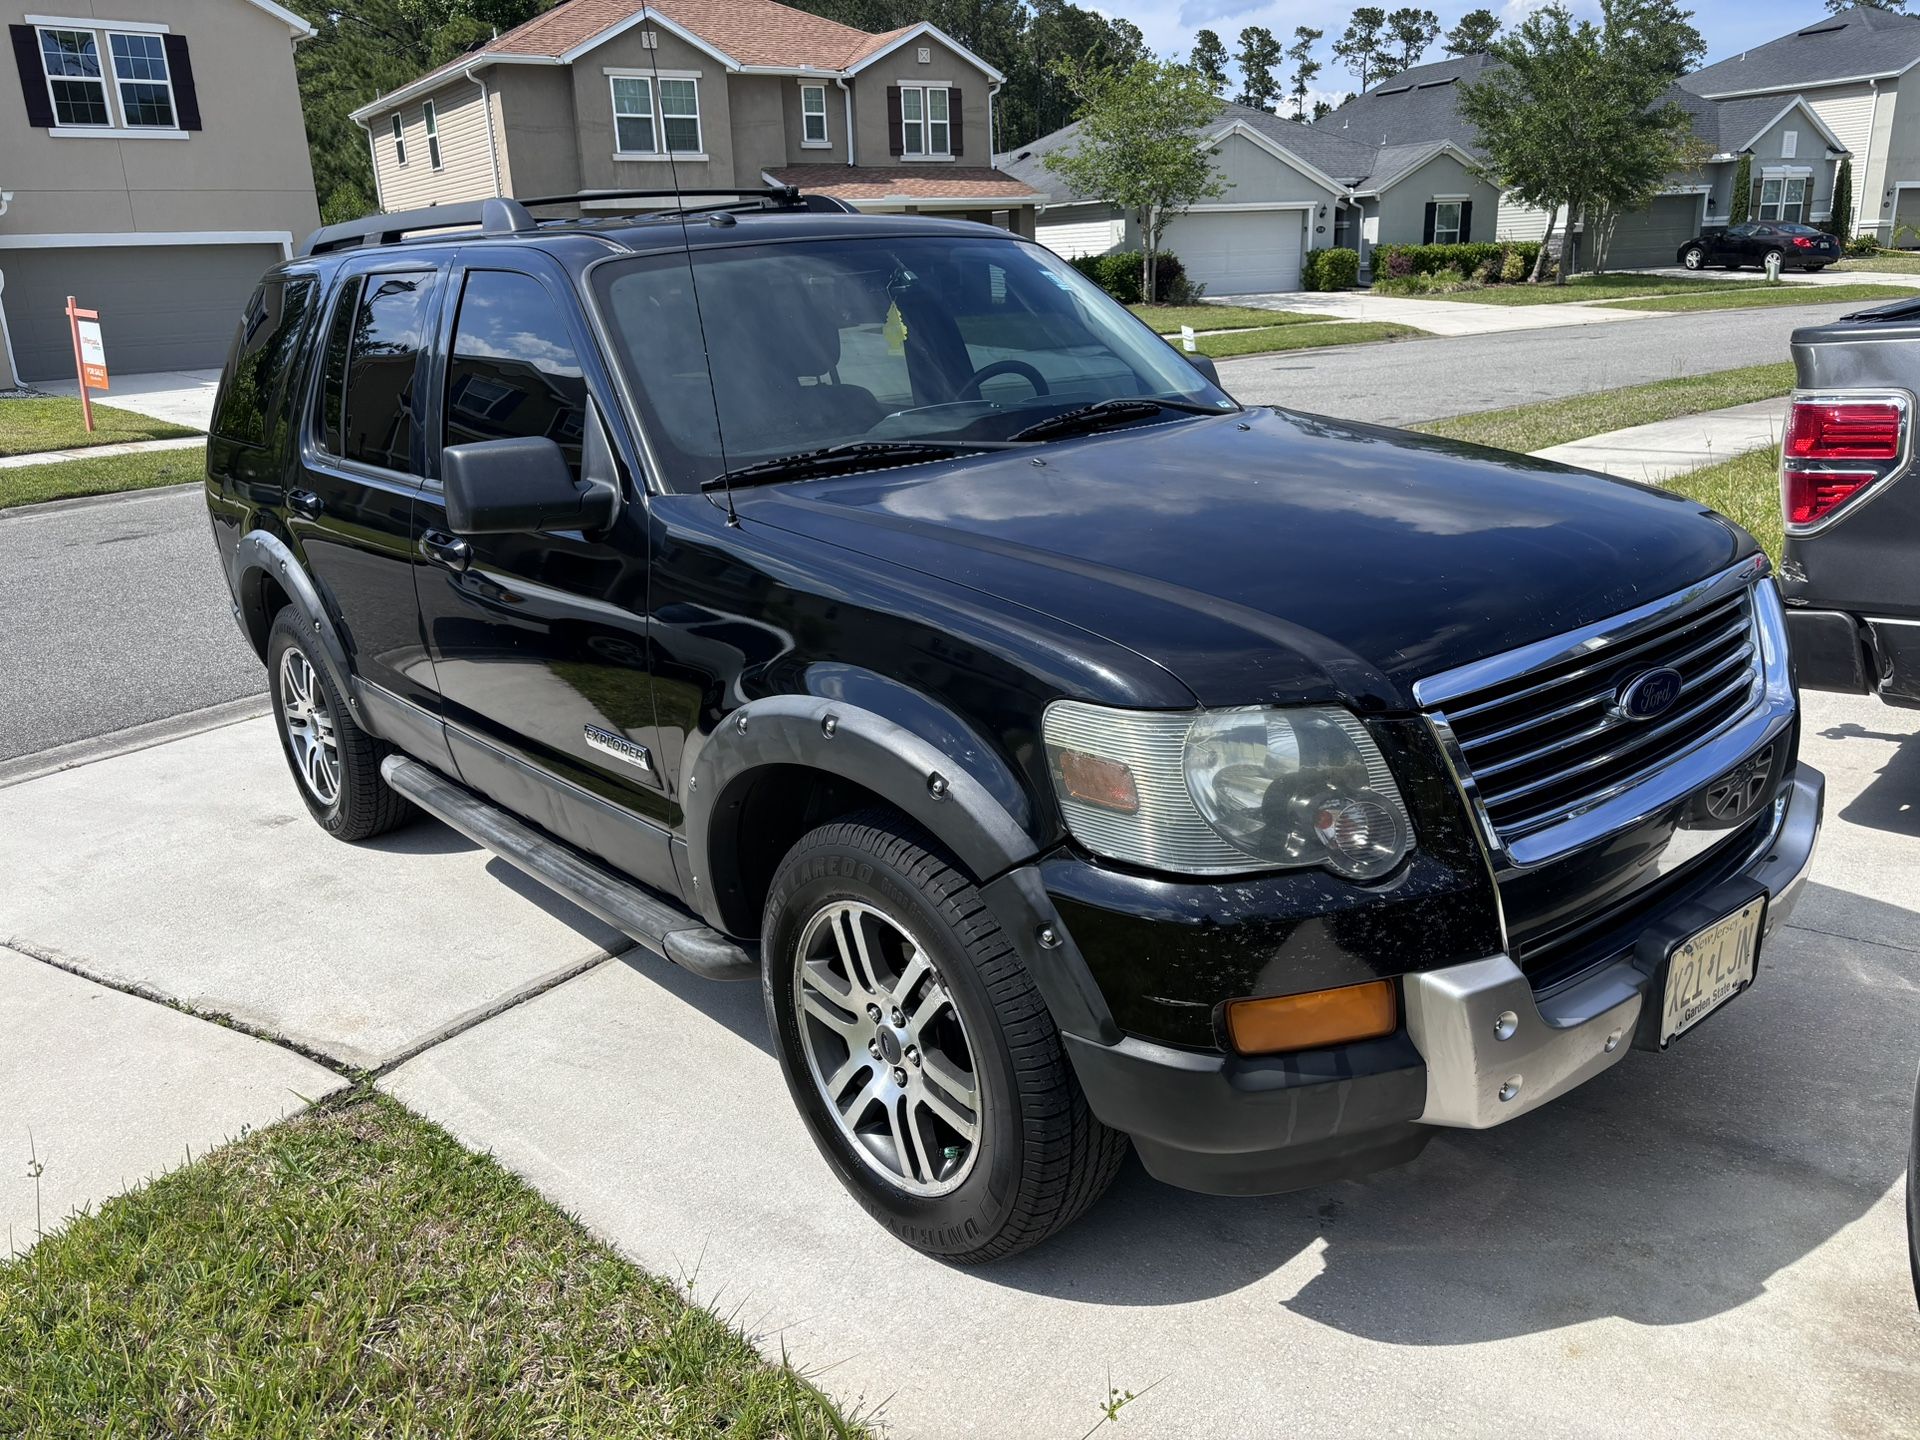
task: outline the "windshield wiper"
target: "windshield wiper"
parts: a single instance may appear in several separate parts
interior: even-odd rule
[[[733,469],[701,482],[700,490],[709,491],[785,479],[814,477],[853,472],[866,467],[963,455],[1010,447],[1015,442],[983,440],[947,441],[882,441],[849,442],[775,458]]]
[[[1182,399],[1139,397],[1116,397],[1064,411],[1037,422],[1015,433],[1011,438],[1016,441],[1034,440],[1094,431],[1109,425],[1146,417],[1168,409],[1202,415],[1217,415],[1228,413],[1215,406]]]

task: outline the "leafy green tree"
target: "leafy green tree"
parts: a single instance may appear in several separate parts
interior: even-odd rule
[[[1564,283],[1572,262],[1571,229],[1585,207],[1617,212],[1641,208],[1662,186],[1671,172],[1700,163],[1687,113],[1663,94],[1704,53],[1704,41],[1672,0],[1600,0],[1601,21],[1579,21],[1558,0],[1530,14],[1490,52],[1502,63],[1460,91],[1460,112],[1476,129],[1490,179],[1525,202],[1551,210],[1564,204],[1569,225],[1562,234],[1558,281]]]
[[[1729,223],[1733,225],[1744,224],[1750,219],[1751,209],[1752,172],[1750,152],[1743,151],[1738,159],[1732,185],[1729,209]]]
[[[1853,212],[1853,171],[1851,157],[1841,159],[1836,176],[1830,219],[1830,229],[1843,243],[1852,238]]]
[[[1285,53],[1270,29],[1251,25],[1240,32],[1236,60],[1242,76],[1242,87],[1234,102],[1267,111],[1276,110],[1280,92],[1273,70],[1285,59]]]
[[[1382,7],[1362,6],[1353,12],[1349,25],[1333,45],[1333,54],[1358,81],[1360,89],[1363,93],[1372,81],[1395,73],[1386,35],[1387,13]]]
[[[1492,10],[1477,9],[1464,14],[1446,36],[1443,47],[1446,55],[1463,56],[1487,52],[1501,29],[1501,20]]]
[[[1200,29],[1196,34],[1189,61],[1190,66],[1203,76],[1215,94],[1224,94],[1228,87],[1226,70],[1230,57],[1218,35],[1210,29]]]
[[[1387,15],[1386,28],[1389,42],[1399,47],[1395,60],[1400,70],[1408,69],[1419,63],[1425,52],[1438,37],[1441,27],[1437,15],[1431,10],[1403,6]]]
[[[1299,25],[1294,32],[1294,43],[1287,48],[1286,56],[1294,65],[1289,84],[1289,91],[1294,103],[1294,119],[1305,121],[1307,114],[1307,93],[1322,69],[1322,63],[1313,57],[1312,52],[1315,45],[1323,38],[1324,31]]]
[[[1212,153],[1196,142],[1195,132],[1219,114],[1219,99],[1198,70],[1169,62],[1143,58],[1124,70],[1073,67],[1068,74],[1081,106],[1078,143],[1048,154],[1044,164],[1076,192],[1118,208],[1135,219],[1142,241],[1142,296],[1151,301],[1156,295],[1157,255],[1166,223],[1199,201],[1224,194],[1225,184],[1214,171]]]

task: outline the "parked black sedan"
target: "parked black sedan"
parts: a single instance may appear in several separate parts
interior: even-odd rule
[[[1786,222],[1755,222],[1709,229],[1677,250],[1677,263],[1692,271],[1714,266],[1735,269],[1750,265],[1764,268],[1768,255],[1778,253],[1781,268],[1817,271],[1841,258],[1840,244],[1836,237],[1805,224]]]

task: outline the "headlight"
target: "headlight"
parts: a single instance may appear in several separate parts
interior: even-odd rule
[[[1394,870],[1412,846],[1412,827],[1392,775],[1367,730],[1341,707],[1247,708],[1190,713],[1128,711],[1063,700],[1048,707],[1042,727],[1053,779],[1069,829],[1089,849],[1114,859],[1179,874],[1224,874],[1319,865],[1350,879],[1376,879]]]

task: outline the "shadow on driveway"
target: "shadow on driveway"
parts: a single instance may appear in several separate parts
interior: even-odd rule
[[[1838,740],[1859,739],[1894,743],[1899,747],[1873,781],[1862,788],[1838,814],[1842,820],[1897,836],[1920,837],[1920,733],[1901,728],[1901,723],[1910,721],[1913,713],[1896,711],[1889,717],[1897,722],[1891,730],[1872,729],[1852,721],[1829,727],[1819,732],[1823,738]]]

